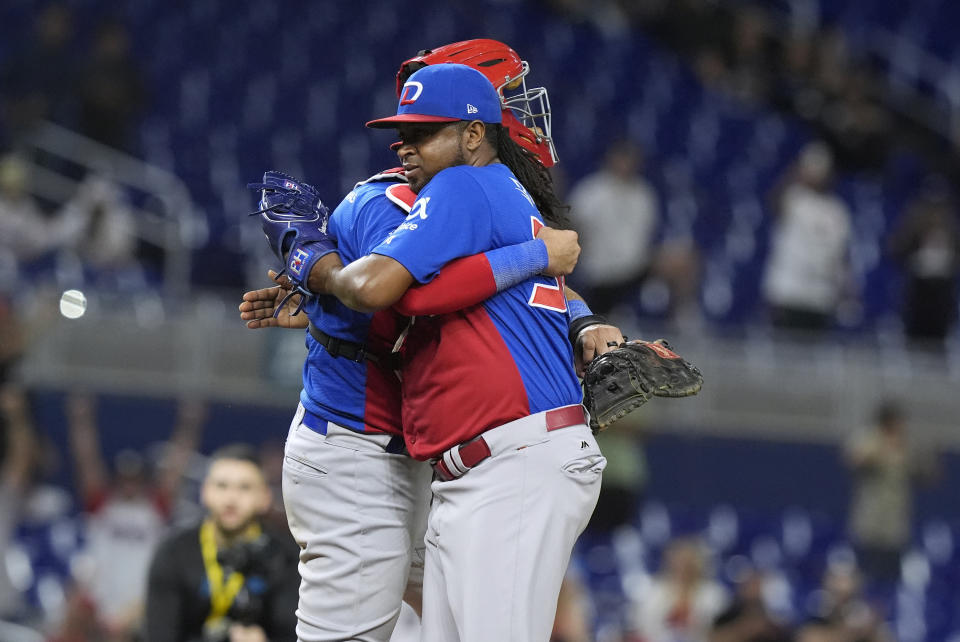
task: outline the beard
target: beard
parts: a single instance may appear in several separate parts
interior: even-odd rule
[[[244,533],[251,525],[257,521],[257,516],[254,515],[241,522],[235,526],[228,526],[217,516],[213,516],[213,521],[216,528],[225,539],[232,539]]]

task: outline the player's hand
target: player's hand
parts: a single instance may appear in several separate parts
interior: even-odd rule
[[[242,320],[246,321],[246,326],[252,329],[272,327],[278,327],[292,329],[303,329],[307,327],[309,321],[306,314],[290,315],[297,309],[302,295],[296,294],[287,300],[277,317],[273,316],[276,309],[287,295],[290,289],[290,283],[284,281],[285,275],[278,279],[276,271],[270,270],[267,275],[280,285],[246,292],[243,296],[243,301],[239,306],[240,316]]]
[[[578,376],[583,376],[585,366],[595,357],[614,349],[626,340],[620,329],[615,326],[598,324],[585,327],[578,335],[574,350],[575,366]]]
[[[549,257],[548,268],[542,273],[547,276],[556,277],[568,275],[572,272],[577,263],[581,250],[578,240],[578,234],[571,230],[559,230],[548,227],[543,227],[538,231],[537,238],[543,240],[546,245]]]

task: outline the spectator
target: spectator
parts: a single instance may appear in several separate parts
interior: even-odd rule
[[[814,604],[814,611],[808,621],[800,630],[799,640],[812,642],[828,641],[835,642],[895,642],[880,613],[866,602],[861,592],[862,586],[861,578],[855,567],[846,563],[834,563],[829,565],[825,573],[821,591],[815,594],[818,598]]]
[[[26,397],[22,391],[0,380],[0,434],[3,438],[0,456],[2,463],[0,470],[0,551],[8,551],[19,521],[22,505],[26,496],[37,460],[37,445],[33,427],[29,416]],[[9,575],[8,564],[0,564],[0,620],[22,614],[23,604],[22,596]]]
[[[934,457],[922,455],[908,440],[905,416],[899,405],[891,401],[883,401],[876,407],[874,425],[854,435],[846,445],[846,460],[854,478],[853,494],[849,514],[849,530],[860,564],[868,579],[886,585],[896,582],[899,577],[901,555],[910,540],[913,509],[912,482],[918,478],[933,480],[938,472]]]
[[[845,293],[848,277],[847,263],[848,247],[851,234],[851,216],[847,206],[831,191],[832,155],[822,143],[813,143],[803,149],[792,174],[788,176],[777,205],[778,220],[771,242],[771,253],[767,264],[763,287],[774,325],[780,328],[807,331],[821,331],[829,327],[841,298]]]
[[[132,260],[135,247],[135,226],[132,212],[123,194],[117,185],[104,178],[91,176],[81,183],[73,197],[65,204],[58,214],[55,223],[51,226],[56,232],[56,245],[72,250],[89,266],[96,269],[122,268]]]
[[[925,188],[919,197],[910,204],[890,239],[890,252],[907,273],[901,311],[905,332],[910,339],[921,345],[940,348],[956,322],[957,306],[957,276],[960,271],[960,232],[955,205],[946,188],[934,179],[928,179]]]
[[[56,445],[35,429],[28,395],[19,386],[8,382],[0,385],[0,449],[2,464],[0,471],[0,550],[3,554],[0,570],[0,621],[7,617],[26,624],[42,626],[42,621],[60,617],[62,606],[55,597],[58,589],[68,580],[71,571],[68,567],[74,546],[64,529],[69,524],[73,506],[67,492],[57,485],[42,481],[52,473],[58,462]],[[32,588],[40,588],[32,574],[33,569],[43,569],[46,598],[36,604],[32,598]],[[57,543],[54,550],[47,549],[42,542]],[[26,543],[18,539],[25,533],[29,539]]]
[[[13,155],[8,155],[0,159],[0,252],[21,261],[31,259],[52,247],[53,242],[46,218],[35,201],[28,192],[29,174],[28,167],[20,157]]]
[[[707,564],[705,548],[698,539],[676,539],[669,544],[664,554],[663,567],[642,598],[643,602],[633,607],[637,631],[645,642],[708,642],[714,620],[726,606],[728,599],[725,589],[718,583],[707,576]]]
[[[87,513],[87,551],[92,560],[93,577],[89,581],[90,594],[102,624],[117,641],[130,640],[140,624],[147,574],[150,559],[167,522],[173,497],[190,453],[193,449],[203,417],[202,407],[191,403],[181,404],[178,423],[171,441],[171,453],[162,478],[151,485],[142,455],[132,450],[121,451],[115,458],[115,473],[111,478],[104,463],[100,449],[94,400],[89,396],[73,395],[68,402],[71,447],[73,451],[81,496]]]
[[[150,568],[145,635],[145,642],[180,642],[184,640],[281,642],[296,641],[296,609],[298,597],[297,548],[288,532],[279,534],[264,528],[261,518],[269,508],[271,497],[255,451],[244,444],[224,447],[213,453],[201,495],[208,514],[202,522],[171,535],[158,548]]]
[[[765,579],[764,574],[755,569],[748,569],[742,577],[737,578],[736,593],[731,604],[716,618],[709,642],[791,642],[790,630],[771,613],[764,595]]]
[[[583,250],[577,273],[588,292],[588,299],[593,310],[600,314],[607,313],[641,284],[647,273],[653,255],[653,243],[658,221],[658,199],[652,187],[641,175],[642,161],[639,149],[629,141],[622,140],[615,143],[608,149],[602,169],[584,179],[572,189],[570,196],[573,216],[580,233],[580,240]]]
[[[133,143],[131,139],[132,127],[142,108],[144,97],[144,87],[141,79],[142,75],[131,56],[129,35],[124,25],[119,21],[107,20],[98,27],[93,45],[92,55],[83,68],[79,87],[80,103],[79,128],[82,133],[106,145],[126,151],[132,151]]]

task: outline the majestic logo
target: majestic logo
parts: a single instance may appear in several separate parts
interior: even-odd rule
[[[297,276],[301,276],[302,271],[306,261],[309,257],[309,253],[301,248],[297,248],[290,259],[289,266],[290,271]]]
[[[423,90],[423,84],[417,81],[408,81],[404,84],[399,105],[405,105],[414,103],[420,96]]]
[[[469,114],[473,114],[478,113],[478,108],[473,105],[468,103],[467,106],[467,113]]]

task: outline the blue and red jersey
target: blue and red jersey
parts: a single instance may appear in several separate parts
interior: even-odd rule
[[[573,369],[572,348],[567,338],[569,318],[561,280],[538,276],[505,290],[480,303],[456,312],[429,317],[418,317],[410,329],[403,349],[403,429],[409,451],[418,459],[429,458],[492,427],[544,410],[581,402],[582,393]],[[453,259],[531,240],[543,223],[531,197],[508,168],[499,163],[481,167],[457,166],[440,171],[420,192],[407,218],[372,252],[396,259],[422,284],[433,279],[442,266]]]
[[[303,369],[303,388],[300,395],[301,401],[307,410],[327,420],[358,431],[382,432],[401,434],[399,381],[388,363],[365,361],[361,363],[342,357],[334,357],[307,332],[306,343],[308,353]],[[331,215],[328,230],[337,240],[339,253],[345,264],[368,254],[404,220],[406,212],[386,197],[387,190],[402,183],[385,180],[360,184],[344,198]],[[389,355],[396,339],[407,322],[391,311],[386,309],[373,315],[352,310],[331,295],[310,298],[304,309],[313,324],[330,336],[364,345],[373,355]]]

